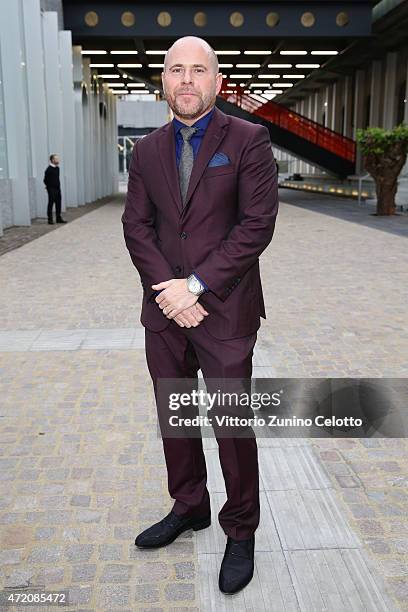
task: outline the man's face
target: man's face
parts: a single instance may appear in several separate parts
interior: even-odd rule
[[[52,162],[54,165],[58,166],[59,164],[59,158],[58,156],[54,156]]]
[[[167,58],[165,70],[162,74],[163,87],[168,104],[176,116],[185,120],[196,120],[215,104],[216,97],[222,85],[222,73],[215,73],[215,68],[206,49],[195,42],[184,42],[172,48]]]

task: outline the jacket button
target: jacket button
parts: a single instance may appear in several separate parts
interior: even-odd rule
[[[187,237],[186,231],[185,233],[184,231],[180,233],[180,238],[182,239],[186,239]]]

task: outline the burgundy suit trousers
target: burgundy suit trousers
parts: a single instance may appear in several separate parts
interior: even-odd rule
[[[173,321],[161,333],[145,329],[146,351],[147,362],[157,398],[157,381],[161,378],[196,378],[200,368],[204,378],[235,378],[250,379],[252,374],[252,357],[257,334],[228,340],[218,340],[206,330],[205,321],[195,328],[181,328]],[[227,499],[218,516],[220,524],[225,534],[237,540],[247,539],[254,533],[259,523],[259,478],[257,445],[255,437],[217,437],[219,457],[226,487]],[[201,437],[177,438],[163,437],[163,445],[168,475],[168,490],[174,501],[173,510],[177,515],[194,516],[206,516],[210,510],[210,501],[207,485],[207,470]]]

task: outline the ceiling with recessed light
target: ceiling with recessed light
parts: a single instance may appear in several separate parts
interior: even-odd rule
[[[359,39],[367,39],[371,31],[371,14],[373,2],[369,0],[314,0],[307,2],[288,0],[270,3],[260,0],[249,2],[217,2],[210,0],[203,2],[115,2],[104,0],[93,2],[81,2],[77,0],[63,0],[64,27],[72,31],[74,45],[81,45],[83,55],[90,59],[90,65],[116,92],[161,92],[161,74],[165,50],[181,35],[195,35],[205,38],[217,53],[220,69],[225,77],[224,86],[232,89],[238,85],[251,93],[255,92],[288,104],[299,98],[299,90],[319,73],[323,75],[327,66]]]

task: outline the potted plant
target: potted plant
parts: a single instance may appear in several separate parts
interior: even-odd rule
[[[406,161],[408,145],[408,126],[401,124],[390,130],[376,127],[372,127],[357,130],[357,142],[361,148],[364,166],[375,181],[377,200],[377,214],[382,216],[395,214],[395,199],[398,183],[398,176]]]

